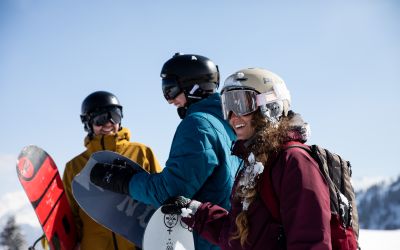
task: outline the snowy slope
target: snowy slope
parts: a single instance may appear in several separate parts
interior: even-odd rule
[[[395,250],[400,248],[400,230],[368,230],[364,229],[360,231],[360,236],[359,240],[360,244],[362,250]]]

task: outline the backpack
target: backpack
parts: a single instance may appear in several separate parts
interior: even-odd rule
[[[328,185],[330,194],[331,222],[330,220],[332,249],[335,250],[353,250],[358,249],[358,237],[359,227],[357,210],[354,190],[350,181],[352,172],[350,162],[343,159],[338,155],[331,152],[317,145],[308,146],[300,143],[288,146],[283,150],[295,147],[303,149],[318,163],[320,170]],[[281,224],[281,220],[279,210],[279,204],[272,187],[272,180],[266,180],[265,183],[269,184],[268,192],[262,194],[262,199],[276,221]],[[286,237],[281,235],[281,239]]]

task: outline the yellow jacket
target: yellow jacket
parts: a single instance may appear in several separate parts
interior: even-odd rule
[[[115,238],[119,250],[132,250],[136,247],[128,241],[97,223],[93,220],[79,207],[72,194],[71,186],[73,178],[81,171],[89,159],[92,153],[103,150],[108,150],[116,152],[131,159],[136,162],[149,172],[153,173],[160,172],[161,168],[152,150],[144,144],[134,142],[130,142],[130,131],[126,128],[122,128],[116,135],[95,136],[93,139],[85,138],[85,145],[87,150],[77,156],[67,163],[63,175],[63,181],[66,194],[72,209],[78,232],[78,238],[80,242],[80,249],[85,250],[94,249],[99,250],[103,249],[105,250],[114,249],[114,240]]]

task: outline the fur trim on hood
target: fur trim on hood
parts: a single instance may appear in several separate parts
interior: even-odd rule
[[[311,131],[310,127],[308,123],[304,121],[300,114],[289,111],[288,115],[289,121],[290,130],[288,132],[288,139],[291,140],[299,141],[303,143],[304,143],[309,139],[311,135]]]

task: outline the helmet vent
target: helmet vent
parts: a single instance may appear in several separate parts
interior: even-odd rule
[[[263,78],[264,82],[264,84],[267,84],[272,82],[270,78]]]

